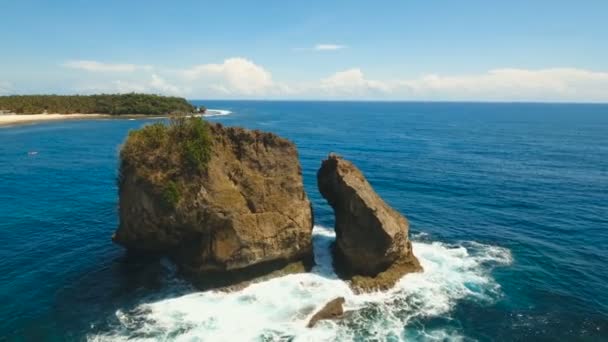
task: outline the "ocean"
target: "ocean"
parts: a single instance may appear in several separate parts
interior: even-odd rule
[[[258,283],[236,292],[198,291],[179,277],[169,260],[132,260],[110,238],[117,226],[117,154],[127,132],[159,119],[127,120],[122,119],[66,121],[0,128],[0,340],[19,341],[173,341],[418,341],[433,340],[492,341],[607,341],[608,333],[608,105],[579,104],[359,102],[192,101],[216,109],[208,121],[270,131],[291,139],[298,145],[305,186],[315,212],[314,242],[316,265],[311,273],[291,275]],[[316,172],[329,151],[341,154],[359,167],[382,198],[409,219],[413,247],[426,272],[407,275],[389,292],[356,295],[332,272],[329,246],[334,239],[332,210],[316,190]],[[345,310],[353,311],[344,320],[320,322],[314,329],[306,329],[307,312],[340,295],[346,298]]]

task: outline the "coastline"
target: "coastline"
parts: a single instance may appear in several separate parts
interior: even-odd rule
[[[0,115],[0,127],[8,126],[12,126],[24,124],[42,122],[62,120],[86,119],[90,119],[107,118],[113,116],[109,114],[85,114],[81,113],[67,114],[63,114],[53,113],[51,114],[8,114]]]
[[[169,117],[166,115],[134,114],[124,114],[118,115],[94,113],[88,114],[79,113],[67,114],[51,113],[53,114],[6,114],[0,115],[0,128],[5,127],[10,127],[27,124],[32,124],[46,122],[72,120],[103,119],[155,119]]]
[[[132,114],[124,114],[118,115],[94,113],[88,114],[79,113],[67,114],[52,113],[50,114],[0,114],[0,128],[5,127],[10,127],[27,124],[46,122],[69,120],[104,119],[156,119],[169,117],[169,115]],[[223,116],[231,114],[233,112],[226,110],[213,110],[213,113],[207,114],[193,114],[187,116],[195,116],[206,117]]]

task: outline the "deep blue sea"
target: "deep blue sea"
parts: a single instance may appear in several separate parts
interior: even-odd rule
[[[317,265],[311,274],[286,276],[233,292],[198,292],[177,276],[174,267],[166,260],[150,262],[126,258],[123,250],[110,241],[117,224],[117,153],[128,131],[155,121],[118,119],[55,122],[0,128],[0,340],[21,341],[107,340],[254,341],[282,341],[515,340],[608,341],[608,105],[550,104],[312,102],[194,101],[211,108],[231,111],[207,120],[275,132],[294,141],[298,145],[305,186],[315,210],[314,242]],[[333,275],[328,247],[332,239],[333,213],[316,189],[316,172],[323,158],[334,151],[355,162],[379,194],[410,220],[414,249],[426,272],[405,276],[391,292],[355,295]],[[346,309],[355,312],[343,321],[322,323],[315,329],[305,329],[307,308],[319,306],[338,295],[346,297]]]

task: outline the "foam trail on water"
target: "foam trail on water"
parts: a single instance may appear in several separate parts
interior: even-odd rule
[[[206,109],[205,113],[203,115],[204,117],[223,116],[232,114],[232,111],[228,110],[216,109]]]
[[[93,341],[137,340],[146,341],[166,340],[187,341],[195,340],[224,341],[275,341],[282,340],[305,341],[324,341],[361,339],[402,340],[430,340],[458,339],[457,334],[449,331],[422,331],[419,326],[408,326],[409,322],[448,314],[458,300],[468,299],[492,302],[500,296],[500,287],[491,277],[489,271],[493,265],[505,265],[511,262],[510,252],[504,248],[474,243],[452,246],[437,242],[427,243],[414,241],[413,248],[425,271],[421,273],[405,275],[391,291],[357,295],[351,291],[346,283],[338,279],[333,271],[330,246],[335,238],[333,230],[315,225],[313,233],[315,259],[317,264],[310,273],[289,275],[254,284],[242,290],[228,293],[216,291],[196,292],[173,298],[142,304],[131,310],[115,312],[119,323],[113,330],[88,336]],[[342,295],[346,300],[345,309],[353,312],[340,321],[321,321],[313,330],[305,327],[313,312],[328,301]]]

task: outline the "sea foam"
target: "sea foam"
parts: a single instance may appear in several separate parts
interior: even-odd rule
[[[204,117],[223,116],[232,114],[232,111],[228,110],[216,109],[206,109],[205,113],[203,115]]]
[[[467,299],[491,303],[500,297],[500,287],[491,276],[490,272],[493,267],[512,263],[510,251],[500,247],[468,242],[453,246],[438,242],[413,242],[413,248],[424,269],[424,273],[408,274],[390,291],[362,294],[354,294],[346,283],[337,278],[333,271],[330,247],[335,238],[333,230],[315,225],[313,232],[316,265],[310,273],[289,275],[254,284],[235,292],[205,291],[141,304],[133,309],[116,311],[117,323],[112,330],[87,336],[92,341],[138,340],[145,341],[167,340],[186,341],[196,340],[215,341],[279,341],[388,340],[431,340],[460,339],[457,331],[424,329],[424,319],[448,315],[458,301]],[[339,296],[346,297],[345,310],[350,312],[343,319],[336,321],[320,321],[313,330],[305,327],[313,312],[328,301]]]

